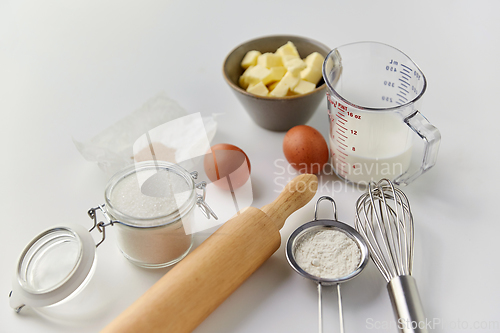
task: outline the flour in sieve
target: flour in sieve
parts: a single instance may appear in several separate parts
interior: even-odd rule
[[[344,277],[355,271],[359,265],[361,258],[361,253],[357,244],[342,231],[331,229],[316,229],[305,233],[298,239],[294,254],[294,257],[297,263],[303,270],[312,275],[321,278],[332,279]]]

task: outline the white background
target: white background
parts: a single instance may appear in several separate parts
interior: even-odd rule
[[[429,81],[422,112],[443,134],[437,165],[404,190],[411,201],[416,225],[414,273],[428,317],[446,323],[435,328],[436,332],[456,332],[461,328],[496,322],[496,328],[472,330],[479,332],[500,332],[500,295],[497,247],[500,231],[498,212],[498,145],[498,83],[500,55],[500,3],[496,1],[146,1],[22,1],[0,0],[0,97],[1,123],[0,206],[1,215],[0,270],[0,332],[96,332],[107,324],[168,270],[149,271],[132,266],[120,255],[110,230],[108,239],[98,250],[99,259],[95,279],[103,287],[101,296],[108,301],[105,310],[82,326],[72,327],[56,325],[27,310],[17,316],[7,303],[15,261],[26,243],[45,227],[66,222],[88,225],[87,209],[103,202],[103,192],[107,179],[101,169],[81,157],[71,139],[86,140],[135,110],[162,90],[190,112],[222,113],[214,143],[232,143],[244,149],[252,163],[253,206],[259,207],[273,200],[278,189],[276,160],[284,158],[281,146],[284,133],[267,132],[253,123],[222,78],[221,65],[228,51],[245,40],[269,34],[293,34],[311,37],[333,48],[351,42],[369,40],[383,42],[405,51],[421,68]],[[318,329],[315,284],[295,274],[285,261],[283,242],[297,226],[312,219],[313,203],[290,217],[282,231],[282,248],[196,329],[198,333],[221,332],[314,332]],[[377,330],[372,326],[385,324],[394,319],[383,280],[372,263],[358,278],[343,285],[346,332],[396,332],[395,328]],[[354,202],[361,193],[349,186],[339,186],[319,193],[333,195],[339,207],[339,219],[353,225]],[[334,290],[326,290],[325,332],[338,332]],[[326,100],[308,123],[327,135]],[[207,233],[196,236],[196,245],[206,237]],[[336,181],[336,177],[324,177],[323,181]]]

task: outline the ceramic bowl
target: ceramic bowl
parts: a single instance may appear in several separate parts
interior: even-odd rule
[[[290,41],[295,44],[301,58],[304,58],[313,52],[317,52],[325,57],[330,52],[330,48],[317,41],[304,37],[285,35],[277,35],[273,36],[266,36],[248,41],[238,46],[229,53],[224,62],[223,67],[223,75],[228,84],[253,121],[263,128],[274,131],[286,131],[297,125],[305,124],[312,116],[318,107],[319,103],[326,100],[325,96],[326,92],[324,80],[322,78],[313,91],[302,95],[288,96],[280,98],[272,97],[260,96],[249,93],[239,86],[238,82],[239,78],[244,71],[240,64],[246,53],[251,50],[257,50],[262,53],[269,52],[274,52],[281,46]]]

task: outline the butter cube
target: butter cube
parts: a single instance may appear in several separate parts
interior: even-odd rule
[[[290,89],[292,89],[296,87],[299,82],[301,77],[295,76],[290,72],[287,72],[281,80],[280,83],[286,84]]]
[[[292,75],[296,76],[300,76],[300,72],[308,66],[306,64],[302,59],[298,58],[294,58],[288,60],[284,63],[285,67]]]
[[[285,67],[280,66],[278,67],[271,67],[270,69],[271,73],[269,79],[271,80],[268,82],[280,81],[286,73],[287,71]]]
[[[295,55],[286,55],[282,56],[282,58],[283,64],[287,64],[286,63],[293,60],[294,59],[300,59],[300,57]]]
[[[297,94],[305,94],[314,90],[316,86],[315,84],[304,80],[300,80],[298,84],[292,89],[293,92]]]
[[[308,81],[316,85],[320,80],[322,76],[322,66],[324,61],[324,57],[317,52],[315,52],[306,57],[305,62],[308,66],[300,72],[301,79]]]
[[[241,88],[246,89],[247,89],[249,85],[244,76],[242,76],[244,75],[240,76],[239,80],[239,84]]]
[[[305,69],[300,72],[300,77],[301,79],[312,83],[316,85],[320,80],[322,76],[322,72],[316,68],[312,67],[306,67]]]
[[[293,55],[297,57],[300,57],[298,52],[295,46],[292,42],[288,41],[287,44],[284,45],[277,49],[276,54],[282,57],[286,55]]]
[[[263,96],[267,96],[269,92],[269,91],[265,85],[261,82],[258,83],[254,85],[250,85],[247,90],[247,92],[257,95]]]
[[[283,97],[288,95],[289,91],[290,90],[294,88],[299,83],[300,79],[299,77],[295,76],[294,76],[289,72],[287,72],[278,84],[274,88],[269,95],[271,96],[278,97]]]
[[[261,65],[257,65],[250,69],[246,75],[245,78],[249,84],[256,84],[260,82],[261,80],[264,85],[265,85],[271,82],[271,70]]]
[[[278,82],[276,86],[274,88],[269,94],[269,96],[278,97],[282,97],[286,96],[289,90],[289,88],[287,84],[282,82],[284,81],[283,80],[279,82]]]
[[[257,58],[257,64],[261,65],[267,68],[277,67],[279,66],[283,66],[282,60],[281,57],[275,54],[271,53],[264,53]]]
[[[268,85],[268,88],[269,92],[272,92],[279,83],[279,81],[275,81],[277,82],[274,82]]]
[[[321,68],[325,59],[324,58],[321,54],[317,52],[313,52],[304,59],[304,60],[308,67],[309,66],[320,68]]]
[[[240,76],[239,80],[239,84],[243,89],[247,89],[250,83],[248,81],[247,76],[248,78],[248,73],[251,71],[254,66],[251,66],[247,68],[244,73]]]
[[[258,58],[261,54],[261,52],[254,50],[250,50],[252,51],[248,51],[244,57],[241,63],[241,67],[245,69],[249,68],[251,66],[255,66],[257,63]]]

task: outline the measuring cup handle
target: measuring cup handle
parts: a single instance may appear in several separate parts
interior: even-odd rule
[[[435,165],[441,139],[441,135],[438,129],[429,122],[419,111],[416,111],[405,118],[404,121],[424,142],[424,152],[421,166],[415,173],[409,174],[404,174],[395,179],[394,182],[399,185],[407,185],[423,173]]]

